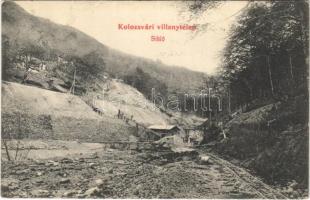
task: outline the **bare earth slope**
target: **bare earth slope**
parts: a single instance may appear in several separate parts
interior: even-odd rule
[[[157,108],[138,91],[134,88],[116,79],[111,80],[106,82],[103,87],[104,89],[104,94],[102,100],[97,99],[93,103],[97,107],[101,109],[105,115],[112,117],[117,116],[119,110],[129,119],[132,115],[132,120],[144,125],[159,124],[169,124],[169,117],[163,113]]]
[[[68,94],[46,90],[35,87],[18,84],[17,83],[3,82],[2,87],[2,112],[16,112],[16,111],[35,114],[51,114],[57,116],[62,116],[78,118],[86,118],[99,119],[99,116],[84,102],[79,98],[75,96]]]
[[[28,138],[53,139],[78,139],[90,141],[95,140],[99,140],[103,141],[108,140],[112,141],[119,140],[124,140],[126,141],[134,139],[133,135],[135,130],[124,122],[118,119],[105,116],[99,116],[83,101],[79,97],[67,94],[55,92],[15,83],[4,82],[2,85],[2,125],[3,135],[14,134],[14,135],[23,134],[22,137]]]

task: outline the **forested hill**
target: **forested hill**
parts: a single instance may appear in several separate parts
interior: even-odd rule
[[[308,75],[309,53],[308,49],[309,25],[308,3],[303,1],[285,2],[276,1],[271,3],[264,3],[260,2],[252,3],[240,17],[238,21],[231,30],[231,35],[225,49],[223,57],[223,66],[220,77],[219,84],[225,88],[226,94],[230,93],[231,105],[233,109],[250,103],[256,100],[267,100],[284,101],[298,95],[305,95],[306,100],[308,97]]]
[[[225,104],[223,110],[230,114],[225,125],[227,138],[221,140],[215,148],[222,154],[239,160],[242,165],[254,171],[268,182],[275,185],[279,184],[290,188],[285,191],[292,198],[297,198],[304,194],[308,195],[309,139],[309,94],[308,85],[309,73],[308,69],[309,61],[309,6],[307,1],[273,1],[271,2],[250,2],[231,30],[231,34],[224,52],[221,72],[217,78],[215,86],[224,99]]]
[[[77,63],[77,74],[85,77],[101,75],[105,72],[112,76],[123,79],[127,79],[136,74],[137,70],[145,74],[150,80],[149,85],[158,85],[164,91],[180,91],[195,90],[201,87],[206,77],[205,73],[196,72],[180,67],[167,66],[162,63],[139,57],[129,55],[110,48],[91,37],[72,27],[56,24],[46,19],[33,16],[28,13],[16,4],[8,1],[2,4],[2,31],[3,61],[4,79],[10,79],[15,74],[10,74],[10,66],[18,56],[28,55],[44,61],[51,61],[56,60],[59,56],[69,62],[71,61]],[[72,70],[67,66],[62,66],[67,69],[61,71],[67,71],[73,74]]]

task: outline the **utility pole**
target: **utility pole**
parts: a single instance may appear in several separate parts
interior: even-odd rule
[[[70,93],[72,93],[74,95],[75,88],[75,84],[76,72],[76,68],[75,68],[73,80],[72,85],[70,88],[69,94]]]
[[[271,71],[270,60],[270,56],[268,55],[266,56],[267,62],[267,64],[269,76],[270,84],[272,95],[274,98],[274,87],[272,77]]]
[[[230,116],[231,112],[231,95],[230,86],[229,84],[228,91],[228,113]]]

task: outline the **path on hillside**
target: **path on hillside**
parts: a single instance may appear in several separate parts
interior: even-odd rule
[[[65,157],[52,158],[37,160],[30,160],[14,163],[2,162],[2,195],[6,197],[74,197],[115,198],[285,198],[285,197],[242,169],[209,153],[211,163],[207,164],[198,163],[196,158],[187,155],[179,154],[171,154],[171,152],[148,152],[120,151],[111,149],[101,150],[96,150],[96,154],[86,154],[68,155]]]

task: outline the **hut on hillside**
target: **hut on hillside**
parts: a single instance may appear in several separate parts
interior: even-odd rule
[[[179,133],[181,129],[176,125],[152,125],[147,128],[157,133],[162,137],[174,135]]]

